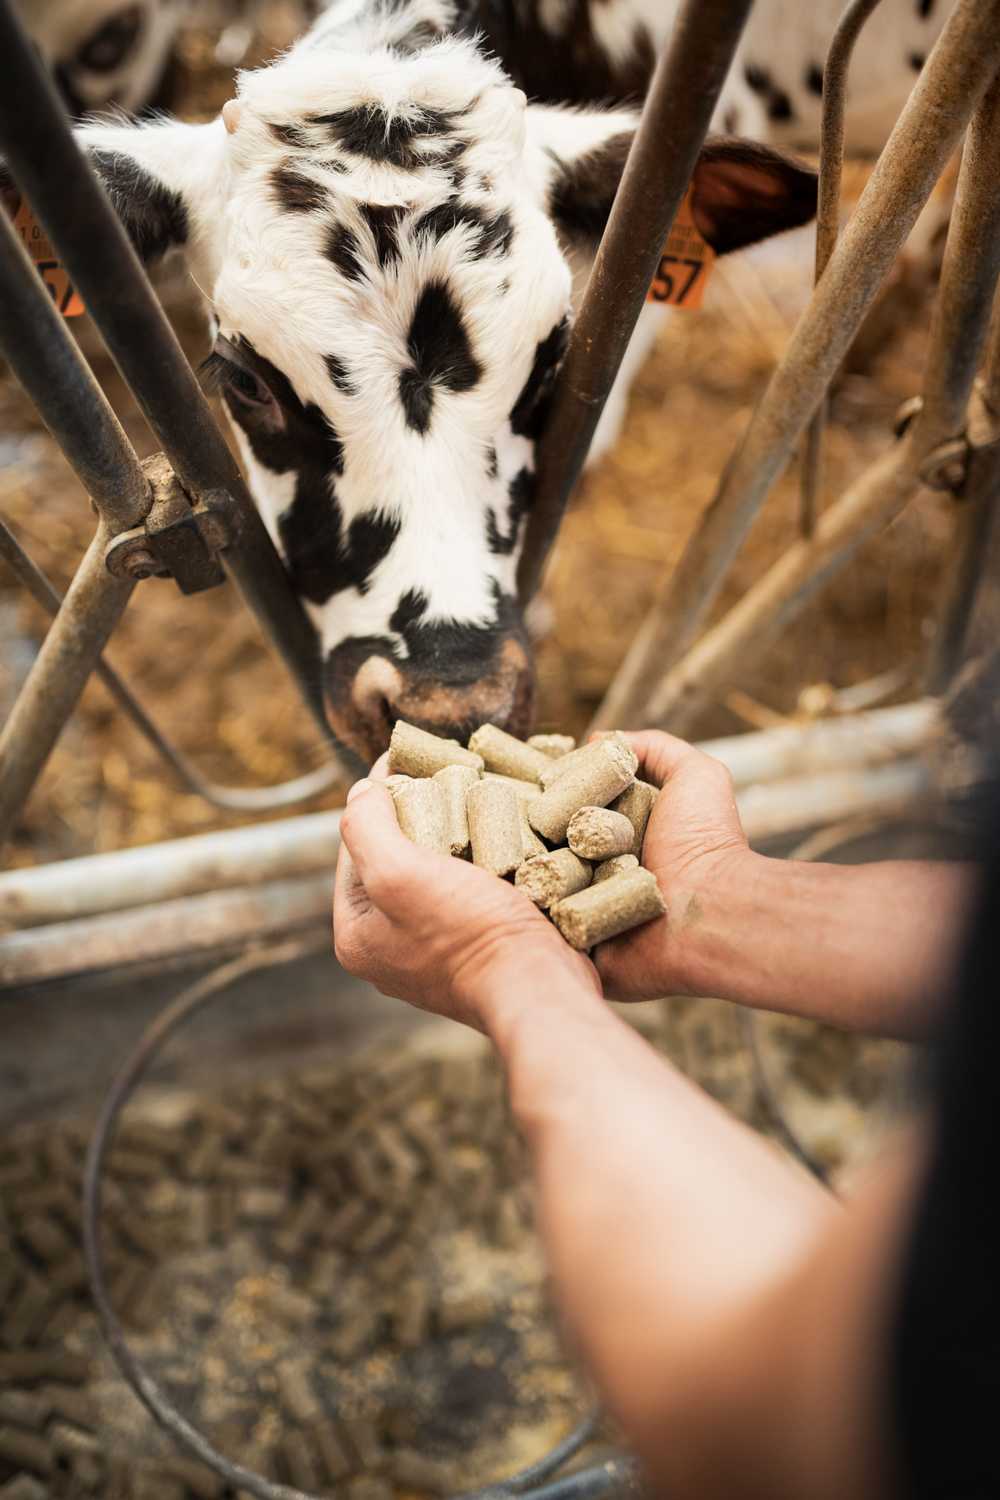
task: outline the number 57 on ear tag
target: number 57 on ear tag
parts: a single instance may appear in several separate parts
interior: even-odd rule
[[[694,221],[690,189],[683,200],[668,235],[657,271],[647,295],[647,301],[697,311],[702,305],[706,286],[717,254],[701,234]]]
[[[26,199],[22,196],[13,215],[14,227],[26,248],[59,311],[67,318],[82,315],[85,311],[84,304],[72,286],[67,272],[61,263],[55,250],[42,227],[35,218]]]

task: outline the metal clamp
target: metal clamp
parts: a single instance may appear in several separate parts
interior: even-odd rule
[[[223,583],[225,576],[217,554],[233,542],[232,513],[223,492],[210,491],[204,499],[193,501],[162,452],[143,460],[142,467],[153,498],[143,525],[117,534],[105,552],[105,565],[113,575],[138,581],[151,576],[173,577],[183,595],[194,594]]]

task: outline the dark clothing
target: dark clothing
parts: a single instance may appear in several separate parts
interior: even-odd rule
[[[1000,817],[992,817],[992,844],[986,855],[980,904],[958,981],[956,1003],[934,1064],[935,1133],[932,1156],[906,1255],[892,1356],[892,1388],[900,1446],[905,1500],[1000,1500]]]

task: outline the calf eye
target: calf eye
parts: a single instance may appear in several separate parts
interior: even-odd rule
[[[77,51],[75,61],[90,72],[104,73],[113,71],[119,67],[133,49],[140,35],[143,21],[142,8],[138,5],[132,5],[108,19]]]
[[[274,397],[264,382],[255,375],[235,365],[230,365],[224,374],[224,384],[227,391],[237,402],[248,407],[268,407],[274,405]]]

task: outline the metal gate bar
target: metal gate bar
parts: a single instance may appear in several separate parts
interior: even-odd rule
[[[844,357],[885,276],[1000,65],[1000,0],[960,0],[921,74],[856,209],[752,419],[742,443],[681,557],[667,593],[652,607],[594,721],[598,729],[645,719],[662,674],[682,657],[704,619],[752,523]]]
[[[169,458],[190,504],[205,502],[228,524],[224,563],[288,667],[325,739],[331,738],[322,705],[316,638],[189,366],[104,191],[73,138],[52,84],[6,0],[0,0],[0,151],[57,248],[122,373]],[[61,612],[49,634],[57,640],[42,650],[29,679],[75,663],[82,679],[72,688],[34,685],[7,726],[0,777],[0,831],[11,822],[41,767],[57,735],[128,596],[127,586],[92,564],[87,597],[105,611],[104,629],[91,631],[85,651],[74,651],[61,637],[76,622]],[[64,328],[54,333],[52,323],[46,345],[12,350],[12,361],[45,411],[71,366],[70,339]],[[102,549],[129,527],[115,494],[96,484],[90,495],[103,516]],[[31,292],[24,290],[23,316],[39,316],[41,289],[36,277]],[[72,456],[80,434],[69,420],[60,433]],[[128,465],[113,442],[103,464],[125,463],[122,473],[128,493]],[[57,398],[67,410],[76,393],[64,387]],[[96,460],[93,441],[82,450],[91,468]],[[35,729],[41,705],[51,702],[52,707]]]
[[[648,723],[669,722],[678,733],[684,733],[712,695],[794,618],[816,591],[872,536],[904,508],[924,485],[961,492],[968,472],[967,412],[975,375],[987,336],[1000,265],[1000,81],[998,75],[973,119],[966,141],[956,199],[932,321],[922,397],[900,443],[861,476],[825,513],[812,540],[797,540],[659,683],[645,710]]]
[[[519,595],[525,603],[536,591],[571,492],[579,476],[599,420],[661,258],[664,242],[690,181],[721,90],[754,0],[687,0],[677,18],[671,40],[658,63],[608,223],[590,275],[536,457],[536,496],[527,526],[518,576]]]
[[[311,798],[329,789],[342,778],[342,768],[334,761],[289,781],[260,788],[229,787],[208,781],[158,727],[142,704],[116,671],[103,658],[98,660],[94,670],[110,694],[130,718],[135,726],[173,771],[181,785],[219,810],[238,812],[262,812],[286,808]],[[5,522],[0,517],[0,554],[38,605],[52,617],[57,616],[62,599],[44,573],[22,548]]]

